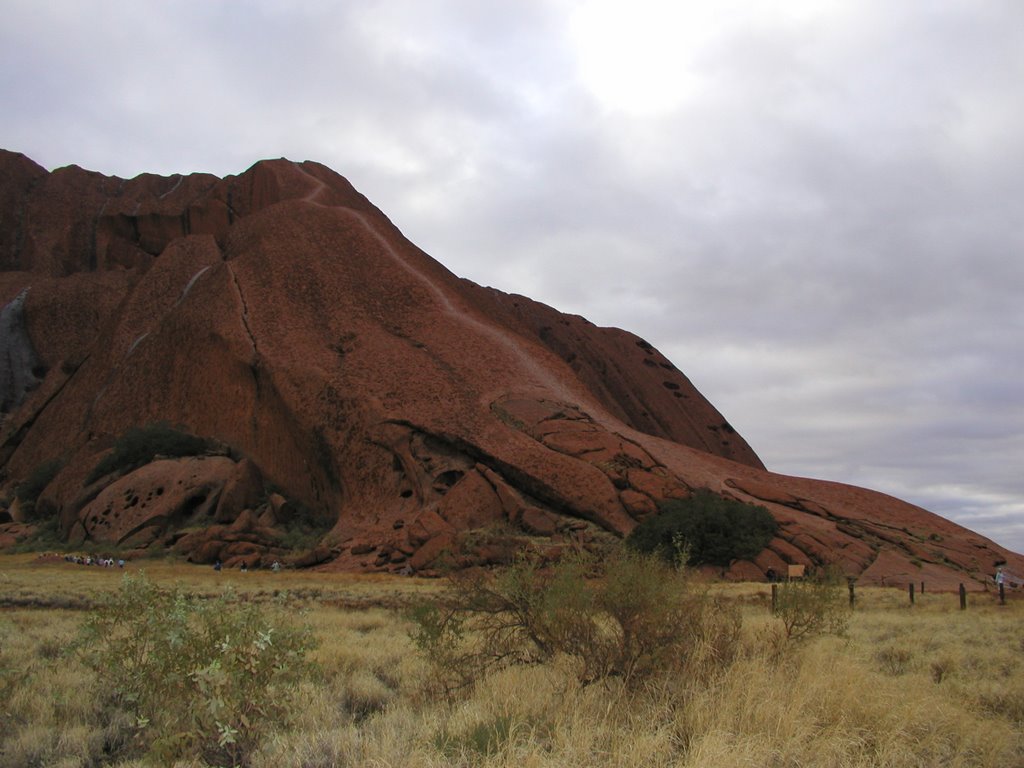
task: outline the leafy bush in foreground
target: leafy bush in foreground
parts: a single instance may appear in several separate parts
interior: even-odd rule
[[[315,646],[310,628],[296,626],[283,615],[268,617],[258,605],[237,603],[229,593],[216,600],[201,600],[177,588],[169,590],[156,586],[142,576],[125,576],[121,587],[85,623],[78,646],[83,662],[97,674],[101,689],[109,692],[117,705],[135,717],[138,742],[156,762],[168,764],[181,757],[198,757],[215,765],[245,765],[267,725],[281,722],[294,708],[290,700],[300,682],[311,671],[305,655]]]
[[[738,641],[740,616],[693,588],[687,573],[673,568],[656,557],[624,550],[599,564],[585,559],[566,560],[547,567],[528,557],[495,574],[480,572],[452,575],[447,595],[435,602],[422,605],[413,611],[413,640],[433,669],[435,684],[447,695],[474,684],[482,674],[507,665],[542,663],[558,656],[571,658],[581,682],[588,683],[610,677],[622,678],[626,684],[635,684],[671,669],[683,669],[700,676],[731,661]]]
[[[101,459],[89,475],[86,482],[91,483],[106,475],[118,471],[135,469],[149,463],[158,455],[174,458],[204,454],[210,447],[210,443],[207,439],[188,434],[175,429],[164,423],[157,422],[140,427],[132,427],[122,434],[115,443],[112,451]]]
[[[635,528],[626,542],[639,552],[659,554],[668,561],[693,566],[707,564],[726,567],[735,559],[750,559],[758,555],[775,535],[779,524],[765,507],[745,503],[719,496],[706,490],[698,490],[688,499],[671,499],[661,503],[659,513],[647,519]]]

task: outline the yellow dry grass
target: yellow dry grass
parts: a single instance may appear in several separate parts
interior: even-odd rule
[[[636,692],[610,682],[581,687],[562,663],[505,670],[486,677],[460,700],[450,705],[429,695],[430,668],[414,650],[400,605],[438,591],[439,582],[304,572],[220,572],[173,562],[150,561],[140,565],[152,580],[214,595],[227,585],[255,600],[287,590],[322,642],[314,654],[320,673],[302,689],[302,706],[293,727],[268,733],[253,761],[255,768],[358,766],[495,766],[525,768],[564,766],[759,766],[891,767],[1024,765],[1024,602],[1015,599],[1002,608],[989,596],[972,596],[969,610],[960,612],[955,595],[919,595],[914,606],[897,590],[861,590],[846,638],[822,637],[797,645],[780,640],[769,612],[770,592],[766,585],[708,585],[711,591],[741,607],[745,620],[741,657],[709,682],[699,684],[669,675]],[[116,732],[87,672],[62,652],[82,621],[82,608],[119,585],[120,572],[55,562],[40,564],[33,555],[0,557],[0,601],[10,606],[0,613],[0,764],[13,768],[36,765],[105,766],[105,739]],[[142,764],[121,760],[119,768]]]
[[[441,587],[436,580],[410,579],[385,575],[327,574],[314,571],[285,569],[275,573],[267,569],[244,572],[234,569],[214,571],[212,567],[189,564],[176,559],[150,559],[128,562],[124,569],[79,565],[65,562],[60,555],[19,554],[15,555],[0,555],[0,605],[32,607],[90,608],[100,596],[114,591],[120,586],[122,574],[144,572],[151,581],[164,585],[180,584],[188,590],[201,595],[219,595],[226,587],[249,599],[269,599],[285,591],[297,603],[308,602],[319,606],[358,607],[400,607],[419,597],[436,593]]]

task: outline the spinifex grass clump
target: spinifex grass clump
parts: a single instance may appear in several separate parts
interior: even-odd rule
[[[84,664],[95,672],[101,689],[136,720],[138,742],[155,760],[168,763],[180,757],[199,757],[213,764],[245,765],[266,727],[279,724],[293,708],[290,700],[310,669],[305,656],[315,645],[310,629],[288,620],[282,613],[234,600],[230,593],[213,600],[201,600],[179,588],[162,589],[141,576],[125,576],[120,590],[108,598],[86,621],[78,646]]]
[[[479,572],[452,576],[448,593],[442,599],[419,606],[413,613],[413,640],[434,670],[433,680],[446,695],[471,686],[485,673],[510,665],[543,663],[558,657],[568,658],[576,668],[579,681],[585,684],[614,676],[631,685],[671,670],[703,675],[709,668],[726,665],[734,654],[740,627],[739,615],[694,587],[688,574],[651,555],[622,551],[599,562],[588,559],[569,559],[547,566],[527,557],[495,575]]]

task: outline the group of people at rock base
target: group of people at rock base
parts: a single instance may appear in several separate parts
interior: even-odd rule
[[[106,567],[114,567],[115,565],[120,568],[124,568],[126,562],[124,559],[104,558],[94,557],[90,555],[83,556],[74,554],[67,554],[64,558],[66,562],[82,565],[90,565]]]

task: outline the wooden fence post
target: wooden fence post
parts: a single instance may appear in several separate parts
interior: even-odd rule
[[[849,601],[849,605],[851,609],[855,606],[855,587],[853,578],[848,579]]]
[[[908,586],[910,604],[914,606],[915,600],[915,586],[912,581]]]
[[[966,590],[964,584],[960,583],[959,587],[960,609],[965,610],[967,606],[967,601]]]
[[[999,588],[999,595],[1000,605],[1005,606],[1006,602],[1005,601],[1005,588],[1004,584],[1000,581]]]
[[[920,593],[923,595],[925,592],[925,583],[923,580],[921,583]]]
[[[771,609],[773,615],[777,612],[778,592],[778,585],[774,583],[771,586]]]

